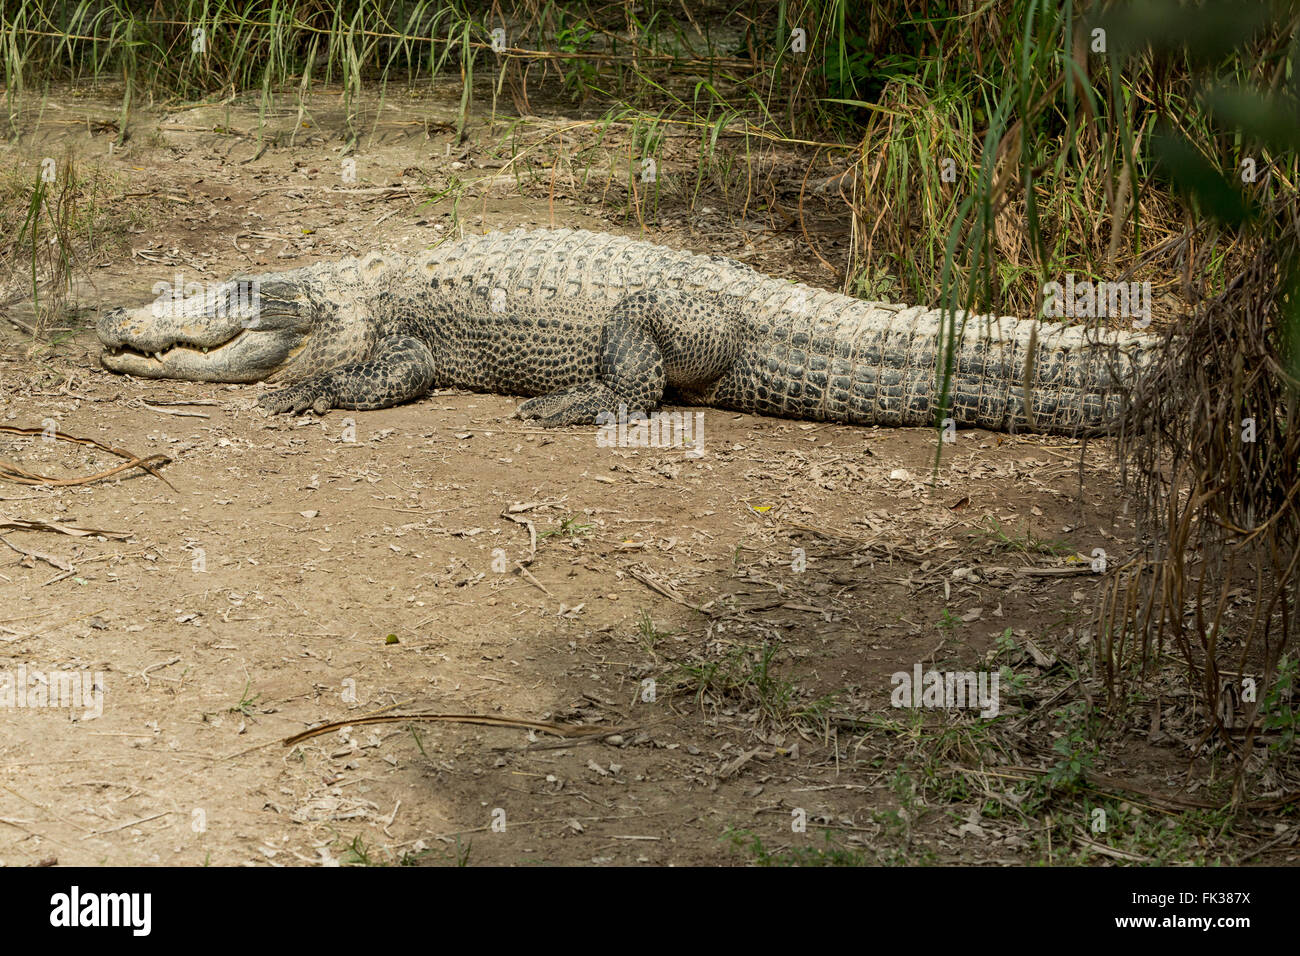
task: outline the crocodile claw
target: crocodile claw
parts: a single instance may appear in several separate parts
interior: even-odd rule
[[[330,397],[317,387],[304,383],[263,395],[258,399],[257,406],[272,415],[285,413],[297,415],[310,409],[319,415],[323,415],[333,406]]]

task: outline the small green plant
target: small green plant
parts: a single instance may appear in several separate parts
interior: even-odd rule
[[[227,710],[231,713],[238,713],[248,716],[252,715],[257,704],[261,697],[261,694],[250,695],[251,681],[246,681],[245,687],[241,693],[240,699],[238,703]]]
[[[692,692],[698,706],[710,700],[714,705],[726,701],[756,707],[763,716],[775,722],[818,717],[825,709],[825,699],[815,702],[809,708],[797,705],[798,692],[795,684],[777,675],[773,664],[779,649],[773,644],[760,647],[740,647],[720,659],[678,665],[674,680],[684,689]]]
[[[1300,729],[1300,708],[1296,707],[1295,690],[1300,673],[1300,661],[1283,656],[1278,662],[1276,679],[1266,694],[1260,708],[1263,715],[1262,726],[1265,731],[1279,731],[1279,738],[1269,746],[1274,752],[1289,753],[1293,750],[1297,733]]]
[[[1086,783],[1087,775],[1097,756],[1098,751],[1095,742],[1090,739],[1091,733],[1090,721],[1091,711],[1086,702],[1077,701],[1061,709],[1058,718],[1058,724],[1063,727],[1063,733],[1053,742],[1052,749],[1059,758],[1042,779],[1048,789],[1073,792]]]
[[[987,516],[987,527],[980,526],[975,529],[976,534],[982,535],[992,542],[995,551],[1016,553],[1057,555],[1074,554],[1075,550],[1065,541],[1057,539],[1046,539],[1038,536],[1027,524],[1023,532],[1008,534],[994,517]]]
[[[663,638],[671,636],[675,632],[658,630],[650,614],[645,608],[638,611],[637,626],[642,647],[654,657],[656,647]]]
[[[424,747],[421,734],[420,734],[416,725],[413,723],[408,726],[418,750],[422,756],[428,759],[428,755]]]
[[[849,287],[849,294],[867,301],[882,302],[893,302],[905,296],[897,276],[881,268],[880,263],[876,263],[865,263],[853,277]]]
[[[1093,752],[1084,742],[1082,732],[1073,731],[1055,740],[1052,750],[1063,758],[1053,766],[1046,776],[1046,780],[1052,787],[1069,790],[1075,788],[1085,780],[1087,772],[1091,765]]]
[[[573,102],[584,102],[593,94],[593,88],[597,87],[600,76],[598,64],[589,59],[575,57],[562,60],[567,69],[563,82],[563,90]],[[563,53],[576,54],[587,52],[588,43],[597,35],[582,19],[571,20],[561,9],[555,36],[556,49]]]
[[[577,516],[570,516],[561,521],[558,528],[546,529],[538,533],[538,537],[542,539],[550,537],[564,537],[575,542],[577,538],[592,534],[592,524],[579,524]]]
[[[472,841],[468,841],[462,844],[460,835],[457,835],[454,853],[454,864],[459,868],[463,868],[468,866],[472,849]]]
[[[1015,691],[1023,691],[1027,683],[1027,676],[1017,672],[1007,665],[1004,664],[999,666],[999,680],[1002,685],[1006,686]]]
[[[823,845],[800,846],[777,852],[773,852],[768,849],[760,836],[750,831],[728,828],[721,837],[729,841],[735,850],[749,854],[755,865],[762,867],[853,866],[870,866],[876,861],[864,851],[841,846],[835,843],[830,831],[823,831]]]
[[[352,865],[370,867],[384,865],[372,858],[370,850],[365,843],[361,835],[357,833],[340,858],[341,865]]]
[[[468,867],[472,845],[472,840],[463,844],[461,836],[457,835],[454,849],[450,851],[451,855],[449,861],[457,867]],[[436,851],[432,847],[417,851],[404,851],[398,861],[398,865],[402,867],[417,866]],[[444,852],[443,859],[448,859],[448,855]]]

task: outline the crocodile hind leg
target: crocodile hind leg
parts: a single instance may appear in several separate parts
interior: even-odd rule
[[[288,412],[295,414],[311,409],[320,415],[331,408],[370,410],[393,406],[425,394],[433,384],[435,371],[434,357],[424,343],[410,336],[393,336],[380,340],[366,360],[345,364],[260,398],[258,404],[272,414]]]
[[[629,415],[635,412],[648,413],[660,406],[667,386],[694,391],[717,379],[730,365],[739,349],[736,323],[730,320],[718,321],[714,306],[699,297],[674,291],[641,291],[625,297],[612,311],[603,330],[597,380],[572,385],[526,401],[519,406],[517,415],[549,427],[596,423],[601,413],[616,415],[622,406]]]

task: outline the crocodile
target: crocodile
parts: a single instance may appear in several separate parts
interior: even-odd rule
[[[769,276],[724,256],[688,253],[629,238],[580,230],[516,230],[449,241],[412,255],[373,254],[279,272],[243,275],[188,296],[165,296],[139,308],[107,310],[96,324],[105,369],[135,376],[284,386],[259,397],[268,414],[381,409],[418,398],[436,388],[458,388],[529,397],[516,414],[546,426],[600,424],[621,409],[650,414],[668,400],[796,419],[882,426],[932,426],[947,418],[954,426],[1080,434],[1112,429],[1121,415],[1125,392],[1152,362],[1155,336],[1055,322],[977,315],[860,299]]]

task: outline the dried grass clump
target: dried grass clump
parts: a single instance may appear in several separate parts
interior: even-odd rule
[[[1259,710],[1300,625],[1297,583],[1300,576],[1300,383],[1296,377],[1295,321],[1297,238],[1294,201],[1285,209],[1292,223],[1282,236],[1257,243],[1248,266],[1219,293],[1200,302],[1180,336],[1171,337],[1154,375],[1131,395],[1132,428],[1119,442],[1126,481],[1139,503],[1147,553],[1119,570],[1108,584],[1098,619],[1103,663],[1113,698],[1120,695],[1127,675],[1135,668],[1148,675],[1171,647],[1186,669],[1187,684],[1196,690],[1206,722],[1203,739],[1216,734],[1248,755],[1261,725]],[[1252,701],[1241,689],[1249,675],[1259,688]]]

